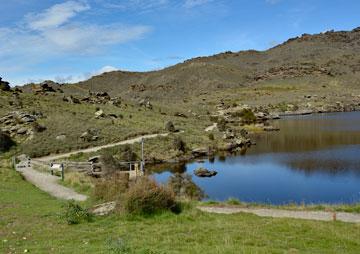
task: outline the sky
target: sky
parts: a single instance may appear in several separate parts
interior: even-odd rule
[[[306,33],[318,33],[330,30],[351,30],[360,26],[360,0],[202,0],[24,0],[0,0],[0,76],[15,86],[31,82],[38,82],[49,79],[59,82],[76,82],[107,71],[117,70],[140,71],[158,70],[194,57],[211,55],[226,51],[238,51],[251,49],[265,50],[296,36]]]

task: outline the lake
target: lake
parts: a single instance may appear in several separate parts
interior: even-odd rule
[[[241,156],[218,157],[212,161],[194,162],[183,165],[174,165],[160,172],[154,172],[154,176],[158,181],[165,182],[173,172],[186,172],[192,175],[192,179],[207,195],[208,199],[222,201],[232,198],[236,198],[242,201],[275,204],[300,203],[314,204],[319,203],[351,203],[360,202],[360,112],[345,113],[317,114],[313,115],[288,117],[274,121],[273,125],[280,128],[279,132],[264,133],[255,135],[251,138],[258,144],[249,149],[245,155]],[[218,171],[218,175],[211,178],[200,178],[192,174],[199,166]]]

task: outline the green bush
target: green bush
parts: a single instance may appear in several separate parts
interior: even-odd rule
[[[165,125],[165,130],[171,132],[176,132],[176,129],[173,123],[174,122],[168,121]]]
[[[121,160],[126,161],[136,161],[138,157],[136,153],[133,150],[130,145],[125,145],[121,153],[120,158]]]
[[[209,133],[208,136],[209,140],[212,140],[212,142],[215,138],[213,133]]]
[[[241,109],[243,110],[231,113],[232,117],[240,117],[243,123],[247,124],[251,124],[256,122],[256,117],[252,110],[250,109]]]
[[[65,206],[65,211],[63,217],[69,225],[79,224],[80,223],[86,221],[84,222],[88,222],[92,221],[92,215],[86,210],[82,208],[79,204],[75,203],[75,201],[71,200],[72,201],[68,201]]]
[[[157,184],[154,180],[144,177],[137,180],[128,190],[119,203],[126,212],[133,215],[149,215],[165,211],[171,211],[176,212],[178,205],[175,200],[175,196],[174,192],[167,187]]]
[[[5,132],[0,131],[0,152],[7,152],[11,147],[15,145],[15,143],[8,134],[4,133]]]
[[[219,118],[217,122],[217,127],[219,131],[225,131],[226,129],[226,120],[223,118]]]
[[[175,151],[176,150],[184,152],[186,151],[186,145],[184,141],[179,137],[175,137],[173,141],[173,146]]]

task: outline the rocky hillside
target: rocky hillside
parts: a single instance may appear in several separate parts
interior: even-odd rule
[[[89,90],[98,91],[106,91],[114,96],[127,96],[131,98],[141,97],[139,98],[149,97],[153,99],[176,98],[182,99],[190,95],[196,95],[208,92],[253,85],[259,83],[281,82],[286,83],[313,83],[318,86],[325,85],[333,80],[341,85],[353,87],[359,85],[360,74],[360,27],[351,31],[328,32],[314,35],[307,34],[291,39],[284,43],[266,51],[256,51],[226,52],[212,56],[195,58],[162,70],[142,73],[117,71],[96,76],[86,81],[63,87],[65,92],[73,94],[83,94]]]

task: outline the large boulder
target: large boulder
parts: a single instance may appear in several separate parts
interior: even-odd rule
[[[194,174],[199,177],[212,177],[217,175],[217,172],[213,170],[211,170],[211,171],[204,168],[200,168],[202,167],[199,168],[194,171]]]

